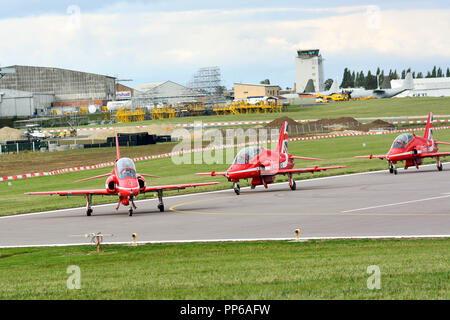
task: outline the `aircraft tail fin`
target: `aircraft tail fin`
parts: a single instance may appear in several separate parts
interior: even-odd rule
[[[285,121],[282,126],[276,150],[280,155],[283,154],[285,155],[283,163],[279,163],[282,168],[287,163],[289,156],[288,151],[287,153],[288,135],[288,123],[289,122]]]
[[[119,145],[118,134],[116,130],[115,132],[116,148],[116,161],[120,159],[120,154]]]
[[[428,116],[428,118],[425,130],[424,138],[431,140],[433,139],[432,125],[433,119],[433,115],[431,111]]]
[[[333,82],[330,88],[330,92],[333,93],[338,93],[339,91],[339,87],[338,80],[337,76],[333,81]]]
[[[411,72],[408,72],[405,77],[402,87],[407,90],[412,90],[414,89],[414,85],[413,78]]]

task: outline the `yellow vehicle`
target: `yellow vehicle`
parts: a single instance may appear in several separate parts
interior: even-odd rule
[[[76,136],[77,134],[77,130],[73,128],[69,128],[71,129],[60,132],[59,136],[62,137],[67,137],[71,136],[69,137]]]
[[[348,101],[349,99],[349,98],[348,94],[340,93],[332,93],[334,94],[324,96],[319,93],[317,96],[316,102],[320,102],[337,101]]]

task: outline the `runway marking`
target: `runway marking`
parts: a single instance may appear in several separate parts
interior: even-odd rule
[[[438,238],[450,238],[450,235],[443,234],[445,235],[383,235],[361,236],[332,236],[310,237],[301,237],[299,242],[311,240],[347,240],[370,239],[384,239],[388,240],[391,239],[415,239]],[[268,241],[284,241],[297,242],[295,237],[287,237],[285,238],[252,238],[230,239],[207,239],[185,240],[161,240],[137,241],[136,244],[167,244],[190,243],[200,243],[223,242],[245,242]],[[0,249],[17,248],[49,247],[56,247],[79,246],[93,245],[91,241],[88,243],[77,243],[55,244],[24,245],[8,246],[0,246]],[[102,245],[131,245],[132,241],[120,241],[118,242],[103,242]]]
[[[414,200],[401,202],[389,204],[374,206],[367,207],[363,208],[354,209],[343,211],[340,212],[342,213],[347,213],[351,212],[360,211],[366,210],[379,208],[393,206],[408,204],[413,203],[438,199],[446,198],[450,197],[450,195],[446,194],[448,195],[434,197],[421,199]]]
[[[351,210],[347,212],[336,212],[326,213],[322,212],[314,213],[303,212],[293,213],[279,213],[281,212],[272,213],[264,212],[266,213],[254,212],[217,212],[203,211],[185,210],[175,209],[181,206],[193,204],[197,203],[208,202],[217,200],[221,200],[231,198],[236,199],[236,196],[228,196],[230,197],[213,198],[209,199],[205,199],[190,201],[177,204],[170,207],[169,210],[178,213],[196,214],[211,215],[247,215],[270,216],[330,216],[334,215],[343,216],[358,216],[362,217],[367,216],[450,216],[450,213],[382,213],[371,213],[360,215],[362,214],[351,213],[351,211],[356,211],[361,209]],[[448,195],[444,197],[450,197],[450,195]]]

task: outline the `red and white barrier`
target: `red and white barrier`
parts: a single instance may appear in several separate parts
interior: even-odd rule
[[[263,141],[259,141],[255,143],[250,142],[246,143],[199,148],[186,150],[183,152],[173,152],[162,154],[134,158],[133,161],[141,161],[165,158],[185,153],[191,153],[222,149],[238,147],[242,147],[249,144],[265,144],[277,142],[277,140],[265,140]],[[84,170],[96,169],[114,165],[114,162],[108,162],[90,166],[77,167],[61,169],[48,172],[29,173],[27,174],[10,176],[6,177],[1,177],[0,181],[14,180],[40,176],[44,176],[53,175]],[[292,138],[288,139],[288,141],[303,141],[321,139],[328,139],[332,138],[356,136],[371,135],[380,135],[396,133],[423,131],[425,128],[409,128],[407,129],[377,132],[357,132],[338,134],[306,137]],[[436,127],[432,130],[439,130],[450,129],[450,126]]]

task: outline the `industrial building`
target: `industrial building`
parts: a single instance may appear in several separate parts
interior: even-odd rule
[[[0,117],[27,117],[43,113],[45,109],[50,108],[56,97],[52,94],[38,93],[8,89],[0,89]]]
[[[323,60],[321,55],[319,53],[319,49],[312,49],[308,50],[298,50],[297,55],[295,59],[296,83],[296,92],[301,93],[305,92],[306,87],[309,80],[311,80],[314,86],[315,92],[324,90]]]
[[[245,100],[249,98],[262,97],[272,97],[280,95],[281,87],[277,85],[263,84],[252,84],[234,83],[234,100]]]
[[[438,78],[419,78],[413,79],[414,89],[405,91],[397,95],[396,97],[433,97],[450,96],[450,77],[442,77]],[[391,87],[394,89],[399,88],[403,85],[404,79],[400,79],[398,80],[391,80]]]
[[[189,88],[171,81],[145,83],[135,87],[133,100],[133,107],[147,107],[147,108],[158,105],[174,105],[178,103],[189,102],[197,102],[203,95]]]
[[[57,68],[15,65],[6,68],[16,69],[14,73],[4,74],[0,81],[0,89],[8,89],[29,92],[36,94],[46,94],[54,96],[53,107],[67,107],[72,106],[76,107],[94,105],[99,106],[106,105],[107,101],[115,99],[115,78],[109,76],[83,72]]]

